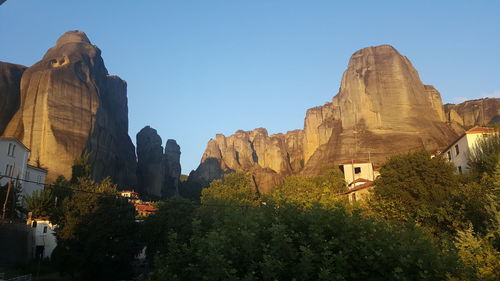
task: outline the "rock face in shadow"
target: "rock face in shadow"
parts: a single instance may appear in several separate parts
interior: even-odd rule
[[[139,184],[139,191],[142,196],[148,199],[158,200],[159,199],[179,195],[179,182],[181,173],[180,156],[180,147],[175,140],[169,139],[166,144],[165,151],[163,150],[162,141],[156,130],[146,125],[137,135],[137,146],[138,168],[137,173]]]
[[[381,163],[389,156],[417,149],[436,150],[445,146],[456,137],[461,129],[454,129],[448,124],[439,92],[433,87],[422,83],[417,72],[408,59],[388,44],[359,50],[352,55],[347,69],[344,73],[339,91],[332,101],[320,106],[307,110],[304,122],[304,129],[268,136],[267,131],[261,128],[250,131],[239,131],[230,136],[217,135],[215,139],[210,140],[197,170],[190,174],[189,181],[206,187],[211,180],[222,177],[224,173],[232,171],[248,171],[253,175],[260,192],[268,192],[272,187],[281,182],[284,176],[292,174],[317,175],[325,164],[354,159],[369,159],[377,164]]]
[[[472,100],[457,104],[446,104],[445,109],[446,117],[449,122],[453,122],[461,126],[468,127],[479,126],[483,126],[491,123],[500,122],[500,98],[483,98],[485,99]]]
[[[48,50],[43,59],[27,69],[22,76],[20,87],[21,99],[20,107],[6,128],[4,135],[18,138],[31,149],[31,162],[39,162],[48,169],[47,181],[51,183],[59,174],[69,178],[74,159],[86,153],[90,153],[90,161],[93,167],[92,173],[95,180],[100,180],[107,176],[120,186],[125,188],[136,184],[136,166],[135,149],[128,134],[128,115],[126,82],[116,76],[108,75],[99,49],[91,44],[85,33],[78,31],[68,31],[58,39],[56,45]]]
[[[20,104],[20,83],[22,75],[26,68],[25,66],[17,65],[4,62],[0,62],[0,134],[1,136],[10,120],[19,108]]]

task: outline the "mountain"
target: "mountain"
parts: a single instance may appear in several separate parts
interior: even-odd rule
[[[465,127],[482,126],[486,125],[490,123],[500,122],[500,98],[484,98],[480,99],[467,101],[456,105],[454,104],[445,104],[445,110],[446,116],[449,122],[453,122]]]
[[[229,137],[219,134],[209,141],[199,167],[190,174],[188,181],[191,185],[207,186],[210,181],[232,171],[247,171],[252,174],[260,192],[265,193],[282,181],[283,177],[290,174],[317,175],[327,163],[338,162],[354,159],[369,160],[377,164],[382,163],[388,156],[418,149],[434,151],[444,147],[464,130],[448,123],[439,92],[432,86],[423,84],[416,70],[408,59],[390,45],[363,48],[352,55],[347,68],[343,75],[339,91],[332,101],[320,106],[307,110],[303,129],[269,136],[266,130],[261,128],[250,131],[239,131]]]
[[[135,148],[128,134],[127,83],[117,76],[109,75],[102,58],[100,49],[91,43],[85,33],[78,31],[68,31],[58,39],[55,46],[49,49],[41,60],[25,70],[19,82],[19,77],[22,67],[7,66],[18,71],[7,78],[9,92],[0,88],[2,94],[14,95],[18,86],[20,90],[20,103],[16,111],[15,101],[10,108],[16,112],[3,132],[4,136],[16,137],[31,149],[31,164],[39,163],[48,169],[47,181],[51,183],[59,174],[69,178],[74,159],[89,153],[93,169],[92,174],[94,179],[100,180],[109,175],[113,181],[123,187],[134,186],[136,182],[136,165]],[[5,64],[2,68],[2,77],[6,77],[4,72]]]
[[[175,140],[168,139],[164,150],[162,144],[162,140],[155,129],[146,125],[137,135],[136,140],[137,146],[138,168],[137,172],[139,192],[147,198],[156,200],[167,197],[179,195],[179,184],[181,172],[180,157],[180,147]]]

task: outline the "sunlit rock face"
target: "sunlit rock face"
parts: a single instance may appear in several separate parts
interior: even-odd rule
[[[166,144],[164,150],[162,144],[162,140],[157,131],[149,126],[145,126],[137,135],[137,147],[138,167],[137,172],[139,192],[144,198],[156,200],[177,195],[179,195],[179,182],[181,173],[180,156],[181,152],[180,147],[175,140],[169,139]]]
[[[22,76],[20,87],[21,99],[20,107],[5,130],[4,135],[17,137],[31,149],[31,163],[39,163],[48,169],[47,181],[51,182],[59,175],[70,177],[73,160],[89,152],[93,169],[92,174],[96,181],[108,176],[122,188],[136,185],[135,171],[136,167],[135,149],[128,134],[128,115],[126,82],[116,76],[108,75],[99,49],[91,44],[85,33],[78,31],[68,31],[58,39],[56,45],[48,50],[43,59],[27,69]]]
[[[292,174],[313,175],[319,174],[325,164],[354,159],[370,160],[376,163],[381,163],[389,156],[417,149],[425,149],[431,151],[444,147],[457,136],[461,129],[454,130],[446,122],[446,117],[439,92],[433,87],[422,83],[417,72],[408,59],[388,44],[360,50],[353,54],[343,75],[339,91],[332,101],[320,106],[307,110],[303,130],[268,136],[266,130],[262,128],[247,132],[239,131],[230,136],[217,135],[215,139],[210,140],[197,170],[191,173],[189,180],[205,186],[212,180],[230,171],[248,171],[254,175],[254,179],[266,179],[257,184],[260,192],[268,192],[272,187],[281,182],[284,176]]]
[[[0,62],[0,134],[1,136],[10,120],[19,108],[20,104],[20,83],[22,75],[26,68],[25,66],[17,65],[4,62]]]
[[[500,122],[500,98],[483,98],[485,99],[472,100],[457,104],[446,104],[445,107],[446,116],[449,122],[453,122],[465,127],[478,126],[483,126],[489,124],[489,123]]]

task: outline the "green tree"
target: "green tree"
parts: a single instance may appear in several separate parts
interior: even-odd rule
[[[3,208],[5,205],[5,219],[20,219],[26,211],[22,204],[22,197],[21,193],[22,191],[22,187],[19,182],[15,180],[11,180],[11,188],[9,193],[8,188],[8,183],[3,186],[0,186],[0,220],[3,213]]]
[[[494,174],[497,168],[500,163],[500,133],[494,133],[478,140],[474,148],[470,151],[468,164],[472,175],[477,179],[481,178],[484,173],[488,174],[490,176]]]
[[[454,200],[459,184],[458,180],[454,173],[454,167],[441,157],[431,158],[430,154],[424,151],[420,151],[392,157],[381,167],[380,176],[375,182],[376,186],[374,190],[375,200],[368,206],[380,212],[385,219],[400,219],[414,221],[421,225],[430,229],[434,234],[439,235],[446,233],[453,234],[457,226],[457,222],[463,221],[463,217],[460,212],[462,205]],[[392,206],[393,208],[385,210],[385,206]]]
[[[455,245],[458,250],[458,254],[462,267],[462,275],[467,280],[500,280],[500,255],[492,245],[487,236],[479,237],[474,233],[472,226],[464,230],[460,230],[455,241]]]
[[[307,208],[283,203],[280,207],[269,205],[259,207],[235,208],[230,212],[217,212],[215,217],[205,217],[203,213],[197,213],[192,222],[192,236],[186,239],[172,233],[165,238],[167,247],[157,256],[152,280],[445,280],[447,275],[456,271],[453,257],[444,255],[434,246],[429,237],[418,228],[397,226],[362,217],[359,213],[353,213],[340,206],[333,208],[318,205]],[[209,222],[206,228],[205,220]]]
[[[31,195],[28,195],[24,197],[27,209],[32,212],[32,216],[35,217],[46,216],[53,217],[55,206],[54,197],[50,189],[44,189],[42,190],[37,190],[33,191]]]
[[[141,244],[138,225],[135,221],[135,208],[126,199],[118,197],[116,187],[107,179],[100,183],[93,182],[90,178],[79,177],[78,183],[71,186],[74,190],[72,195],[64,199],[62,215],[56,233],[58,245],[53,254],[53,258],[62,273],[67,273],[83,280],[116,280],[130,276],[130,264],[141,248]]]
[[[314,204],[333,204],[341,199],[340,194],[346,190],[346,186],[344,178],[339,169],[330,167],[325,169],[323,175],[314,177],[306,177],[298,175],[294,175],[286,177],[284,183],[276,187],[266,196],[266,200],[271,200],[277,202],[285,202],[297,204],[304,206],[310,206]]]
[[[152,262],[157,253],[163,253],[169,250],[169,245],[166,243],[170,235],[174,235],[183,241],[188,241],[192,233],[192,221],[194,216],[195,208],[194,204],[189,200],[178,197],[174,197],[158,204],[158,211],[145,219],[142,229],[144,240],[146,243],[146,255],[150,262]]]
[[[248,204],[253,205],[257,204],[258,194],[256,187],[252,183],[250,174],[241,172],[232,173],[226,174],[223,179],[215,180],[210,183],[209,187],[202,190],[201,203],[205,205],[212,204],[228,203]]]
[[[369,213],[377,215],[388,220],[394,219],[405,222],[413,221],[429,230],[436,236],[450,239],[455,235],[457,230],[465,229],[471,222],[477,232],[486,233],[495,219],[496,205],[494,199],[485,187],[474,182],[462,184],[458,181],[458,177],[454,173],[454,167],[441,157],[431,158],[427,152],[420,151],[390,158],[381,168],[381,176],[375,181],[374,198],[368,203]]]

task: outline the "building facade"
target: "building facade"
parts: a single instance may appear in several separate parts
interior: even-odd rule
[[[0,137],[0,185],[2,186],[6,185],[9,181],[18,179],[19,184],[22,186],[22,195],[24,196],[31,195],[32,192],[36,190],[42,190],[44,185],[47,172],[47,170],[40,167],[33,166],[28,164],[30,152],[29,148],[27,147],[17,139],[13,138]]]
[[[367,161],[362,161],[353,160],[345,162],[339,164],[339,169],[343,172],[345,180],[347,184],[348,190],[342,194],[348,196],[350,202],[362,201],[366,199],[370,194],[370,190],[374,187],[374,181],[379,174],[374,168],[372,163]]]
[[[495,132],[495,129],[491,128],[483,127],[475,127],[467,131],[456,140],[452,143],[443,151],[442,156],[455,165],[457,173],[461,174],[469,170],[468,163],[470,154],[476,147],[479,141],[499,132]]]

